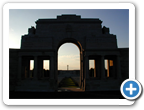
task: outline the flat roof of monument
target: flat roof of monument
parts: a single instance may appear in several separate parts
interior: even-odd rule
[[[56,51],[52,49],[21,49],[9,48],[9,51],[22,51],[20,52],[25,51],[30,52],[34,52],[38,51],[39,53],[39,51],[43,52],[52,51]],[[92,50],[99,51],[111,51],[124,50],[129,50],[129,48],[125,47],[127,48],[123,48],[109,49],[87,49],[85,50],[94,51]]]
[[[38,23],[102,23],[102,21],[97,18],[81,18],[81,16],[79,15],[59,15],[61,16],[57,16],[57,18],[49,19],[39,19],[36,21],[36,25]]]

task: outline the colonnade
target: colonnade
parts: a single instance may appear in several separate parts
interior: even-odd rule
[[[32,59],[31,60],[34,60],[34,65],[33,78],[34,80],[43,79],[42,71],[43,67],[43,60],[49,60],[49,75],[48,79],[55,80],[56,82],[57,78],[57,57],[56,55],[46,56],[38,56],[38,55],[31,56]],[[80,55],[80,86],[83,88],[85,88],[86,81],[91,79],[89,75],[89,60],[91,59],[90,55],[83,56],[85,55],[82,52]],[[105,65],[104,61],[105,61],[107,55],[93,55],[94,65],[94,77],[98,78],[100,80],[106,79],[105,69]],[[121,77],[120,59],[120,56],[118,55],[114,55],[114,58],[112,57],[113,58],[115,71],[114,73],[116,77],[116,79],[120,79]],[[19,64],[18,71],[18,78],[20,81],[23,77],[23,67],[22,65],[24,61],[25,63],[25,59],[29,60],[30,63],[30,60],[27,56],[20,55],[18,59],[18,66]],[[112,59],[107,58],[108,62]],[[27,64],[26,62],[27,66],[29,66],[28,62]],[[110,54],[109,56],[111,56]],[[107,64],[109,65],[109,63]],[[24,57],[26,58],[23,58]]]
[[[102,80],[102,79],[106,79],[107,75],[106,77],[105,68],[105,62],[104,64],[105,60],[105,55],[98,55],[97,57],[96,55],[94,59],[93,57],[94,63],[94,77],[95,77]],[[115,71],[113,71],[113,77],[117,78],[115,79],[119,79],[121,78],[121,74],[120,61],[120,57],[119,55],[115,55],[113,59],[113,63],[115,64],[113,64]],[[89,61],[90,57],[89,56],[85,56],[85,69],[86,79],[90,79],[89,72]],[[108,61],[108,64],[106,65],[110,66],[109,63],[110,63],[110,59],[106,60]],[[109,73],[109,68],[107,69],[108,71]]]
[[[49,62],[49,74],[50,72],[49,77],[50,79],[54,79],[54,57],[52,56],[47,57],[43,56],[31,56],[31,59],[27,56],[19,56],[18,61],[18,79],[20,80],[24,78],[24,67],[21,65],[24,65],[24,62],[29,62],[25,64],[27,65],[25,66],[29,67],[27,68],[28,70],[28,74],[30,70],[30,60],[35,60],[34,61],[34,65],[33,74],[33,79],[38,80],[36,79],[44,78],[43,74],[42,76],[43,66],[43,60],[49,60],[50,64]],[[29,75],[28,78],[30,78]],[[23,58],[24,57],[26,58]]]

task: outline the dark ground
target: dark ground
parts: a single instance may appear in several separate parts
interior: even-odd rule
[[[10,92],[9,94],[9,98],[12,99],[123,99],[125,98],[121,95],[120,91],[98,91],[96,92]]]
[[[102,91],[88,92],[84,92],[81,88],[77,89],[78,87],[78,83],[77,85],[73,78],[64,78],[59,84],[59,86],[58,91],[60,92],[14,92],[14,91],[9,93],[9,98],[12,99],[124,99],[123,96],[122,96],[120,91]]]

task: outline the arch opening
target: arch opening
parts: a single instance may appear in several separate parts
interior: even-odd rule
[[[82,72],[80,71],[82,70],[81,63],[82,56],[81,52],[82,48],[80,43],[79,42],[72,39],[66,39],[62,41],[61,41],[57,49],[57,73],[58,81],[57,86],[58,84],[58,90],[67,89],[67,91],[75,91],[76,89],[80,89],[81,87]]]
[[[81,53],[82,49],[82,46],[80,42],[74,39],[70,38],[66,38],[64,39],[58,44],[57,51],[59,50],[60,46],[66,43],[72,43],[76,45],[80,51]]]

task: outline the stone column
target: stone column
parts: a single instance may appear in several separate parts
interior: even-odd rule
[[[21,80],[22,68],[22,58],[23,57],[19,56],[18,61],[18,80]]]
[[[82,75],[82,52],[80,52],[80,87],[82,87],[82,78],[83,80]]]
[[[85,56],[85,71],[86,79],[89,79],[89,61],[88,56]]]
[[[117,78],[120,79],[121,77],[121,73],[120,60],[120,56],[116,56],[117,66]]]
[[[37,56],[34,56],[34,73],[33,78],[36,79],[37,79],[38,67],[38,61]]]
[[[41,59],[40,63],[41,65],[40,70],[41,78],[44,78],[43,67],[43,59]]]
[[[50,79],[54,79],[54,60],[53,56],[50,56]]]
[[[84,53],[83,55],[84,52],[82,50],[81,58],[82,56],[81,61],[81,87],[84,91],[84,89],[85,81],[84,83],[85,79],[85,64]]]
[[[95,58],[94,63],[94,76],[95,78],[97,73],[96,72],[96,66],[97,68],[96,62],[97,62]]]
[[[43,68],[44,64],[44,62],[42,58],[41,60],[41,78],[44,78],[44,70],[43,72],[44,66]]]
[[[58,88],[58,83],[57,85],[58,81],[58,76],[57,71],[58,73],[57,66],[57,52],[54,52],[53,62],[54,68],[53,67],[54,71],[53,70],[54,74],[53,72],[54,78],[54,88],[56,92]]]
[[[110,60],[107,60],[107,77],[111,77],[109,76],[110,74],[110,67],[109,69],[110,65]]]
[[[84,51],[82,51],[82,65],[81,66],[82,72],[81,79],[82,77],[81,82],[81,87],[84,91],[85,89],[85,64]]]
[[[27,74],[27,78],[30,78],[30,60],[28,58],[28,69]]]
[[[54,59],[55,65],[55,77],[57,84],[58,82],[58,56],[56,52],[55,57],[55,61]]]
[[[38,76],[39,80],[41,78],[43,78],[43,73],[42,75],[43,71],[43,60],[40,58],[38,61]]]
[[[96,77],[99,78],[100,78],[101,74],[101,65],[100,58],[97,58],[95,64],[96,62]]]
[[[105,79],[105,73],[104,60],[104,56],[102,54],[100,61],[101,59],[100,63],[101,61],[101,79]]]

